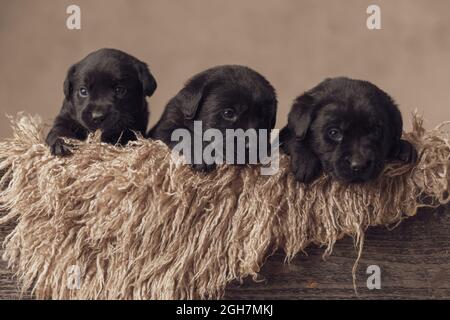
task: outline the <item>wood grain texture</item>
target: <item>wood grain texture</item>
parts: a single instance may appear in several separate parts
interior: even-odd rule
[[[345,238],[337,243],[332,254],[325,262],[322,258],[323,248],[311,247],[306,250],[307,255],[301,254],[288,264],[284,262],[283,252],[278,252],[269,258],[260,272],[265,281],[258,282],[248,279],[241,284],[235,282],[228,287],[226,295],[226,299],[407,299],[450,299],[450,205],[438,208],[422,210],[417,216],[405,221],[391,232],[384,227],[371,228],[367,233],[363,254],[359,264],[357,275],[358,296],[354,293],[351,271],[357,255],[351,238]],[[0,261],[0,299],[30,299],[30,293],[21,294],[17,283],[5,262]],[[381,290],[368,290],[366,284],[367,275],[366,270],[368,265],[378,265],[381,269]],[[0,241],[3,242],[4,238],[13,228],[12,224],[0,225]],[[0,254],[4,253],[0,248]]]
[[[266,279],[261,283],[255,283],[250,280],[241,285],[236,283],[228,288],[227,298],[232,299],[350,299],[354,298],[365,299],[450,299],[450,205],[435,209],[424,209],[416,216],[405,221],[396,228],[390,231],[383,227],[372,228],[367,231],[363,254],[358,267],[357,278],[358,296],[354,293],[351,273],[356,257],[356,252],[351,238],[347,237],[337,243],[332,254],[325,262],[322,258],[323,248],[309,248],[305,251],[308,255],[300,254],[289,264],[284,263],[284,256],[280,251],[270,258],[260,272]],[[367,277],[366,270],[369,265],[378,265],[381,270],[381,290],[369,290],[366,285]]]
[[[12,271],[7,268],[7,263],[0,258],[0,300],[23,299],[30,299],[30,294],[26,293],[22,294],[19,286],[16,280]],[[13,229],[14,225],[10,223],[4,225],[0,225],[0,243],[3,243],[4,239]],[[3,255],[3,246],[0,247],[0,257],[4,256]],[[0,211],[0,216],[3,215]]]

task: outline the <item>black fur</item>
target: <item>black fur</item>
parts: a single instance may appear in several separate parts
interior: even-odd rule
[[[277,100],[275,90],[267,80],[261,75],[248,67],[233,65],[225,65],[212,68],[202,72],[190,79],[179,93],[169,101],[160,120],[150,132],[148,136],[153,139],[162,141],[172,148],[177,142],[171,141],[171,134],[175,129],[184,128],[193,133],[193,121],[202,121],[203,131],[212,128],[218,129],[223,133],[228,129],[272,129],[276,121]],[[214,168],[215,164],[209,165],[204,163],[192,165],[196,170],[208,171]],[[232,109],[236,117],[233,121],[225,119],[223,113],[228,109]]]
[[[284,151],[290,155],[292,171],[298,181],[307,183],[313,181],[323,169],[337,179],[347,182],[363,182],[376,178],[383,169],[386,160],[399,160],[407,162],[415,162],[417,158],[417,152],[409,142],[401,140],[402,130],[402,119],[400,111],[390,96],[370,82],[339,77],[326,80],[297,98],[294,103],[288,117],[288,125],[280,132],[280,142]]]
[[[101,49],[90,54],[82,60],[70,67],[64,82],[64,92],[65,98],[61,109],[47,137],[46,141],[50,148],[52,155],[71,155],[70,146],[66,145],[62,138],[65,137],[83,140],[87,137],[88,133],[100,129],[102,133],[102,141],[114,144],[119,143],[123,144],[136,138],[133,131],[145,134],[149,114],[145,97],[151,96],[156,89],[157,85],[146,64],[131,56],[121,51],[113,49]],[[86,88],[87,96],[82,96],[81,92],[82,88]]]

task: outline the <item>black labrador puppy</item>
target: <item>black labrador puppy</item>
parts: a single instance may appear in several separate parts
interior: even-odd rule
[[[298,181],[306,183],[313,181],[323,170],[339,180],[346,182],[361,182],[368,181],[377,177],[384,167],[385,161],[396,160],[407,162],[415,162],[417,158],[417,153],[414,147],[408,142],[401,139],[402,133],[402,119],[400,111],[390,96],[370,82],[340,77],[327,79],[295,100],[288,117],[288,124],[280,133],[280,142],[283,150],[290,155],[292,171]]]
[[[162,141],[172,148],[179,142],[172,140],[172,134],[174,130],[182,128],[188,130],[194,137],[194,121],[201,121],[203,132],[209,129],[218,129],[225,137],[227,129],[240,129],[244,130],[253,129],[265,129],[269,132],[274,128],[276,120],[277,99],[275,91],[271,84],[260,74],[248,67],[235,65],[226,65],[211,68],[196,75],[189,80],[177,95],[169,101],[159,121],[150,131],[148,136],[153,139]],[[215,163],[205,163],[202,158],[200,163],[190,162],[197,171],[209,171],[215,168]],[[270,144],[270,137],[268,133],[268,138],[264,143]],[[203,142],[204,149],[209,142]],[[246,162],[249,154],[245,154]],[[228,152],[223,148],[224,153]]]
[[[63,156],[71,154],[70,147],[64,142],[63,137],[84,140],[89,133],[100,129],[102,132],[101,141],[113,144],[118,143],[124,144],[136,138],[134,132],[139,132],[145,135],[149,114],[145,97],[153,94],[157,86],[156,82],[145,63],[126,53],[115,49],[101,49],[88,55],[84,59],[70,67],[64,82],[64,92],[65,98],[59,114],[56,118],[46,140],[53,155]]]

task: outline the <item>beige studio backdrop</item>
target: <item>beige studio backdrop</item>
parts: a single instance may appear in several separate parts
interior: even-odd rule
[[[387,1],[341,0],[136,0],[129,1],[119,0],[0,0],[0,139],[11,134],[6,114],[16,114],[19,110],[41,115],[43,119],[50,121],[58,112],[63,97],[62,84],[68,67],[92,51],[104,47],[114,47],[125,51],[148,63],[158,82],[158,88],[154,96],[149,99],[151,110],[151,124],[155,123],[167,102],[190,76],[206,68],[221,64],[241,64],[250,66],[265,75],[277,89],[279,98],[278,127],[283,126],[293,98],[328,76],[344,75],[370,80],[384,89],[396,99],[405,117],[409,119],[410,112],[417,108],[428,120],[427,127],[431,127],[444,120],[450,120],[450,0],[391,0]],[[366,26],[366,7],[374,3],[381,7],[382,30],[368,30]],[[81,7],[81,30],[67,30],[66,25],[66,7],[74,3]]]

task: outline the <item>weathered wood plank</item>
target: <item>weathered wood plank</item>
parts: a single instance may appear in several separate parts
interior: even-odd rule
[[[227,299],[265,299],[269,298],[280,299],[347,299],[351,298],[370,299],[450,299],[450,205],[432,210],[430,209],[423,210],[416,216],[405,221],[395,229],[390,231],[383,227],[371,228],[367,234],[363,254],[359,264],[357,275],[358,297],[353,290],[351,270],[356,258],[356,254],[351,237],[343,239],[336,244],[332,256],[323,261],[321,256],[324,249],[310,248],[306,250],[308,256],[299,255],[288,265],[283,262],[283,255],[280,251],[268,260],[261,273],[267,280],[262,283],[255,283],[250,280],[241,285],[235,283],[227,290]],[[368,265],[378,265],[381,269],[381,290],[368,290],[366,284],[367,275],[366,270]]]
[[[265,280],[257,284],[250,279],[241,284],[233,284],[228,287],[226,299],[347,299],[351,298],[372,299],[450,299],[450,205],[433,210],[423,210],[416,216],[405,221],[395,229],[390,231],[383,227],[371,228],[367,234],[363,255],[360,261],[357,275],[358,297],[353,290],[351,271],[357,255],[351,238],[345,238],[337,243],[331,257],[324,261],[322,259],[323,248],[310,248],[306,250],[308,256],[300,255],[289,264],[284,263],[284,255],[280,252],[269,258],[261,273]],[[0,299],[16,299],[20,297],[19,288],[10,271],[6,269],[6,263],[2,261],[0,265]],[[367,265],[378,264],[381,269],[381,290],[368,290],[365,283],[367,278],[366,271]],[[0,226],[0,242],[11,231],[13,225]],[[22,298],[30,298],[27,294]]]
[[[0,300],[21,299],[29,299],[30,297],[29,293],[21,294],[21,291],[12,271],[7,269],[7,263],[0,258]],[[14,226],[13,224],[9,223],[10,224],[0,225],[0,243],[3,243],[4,239],[12,230]],[[3,246],[0,247],[0,257],[4,256],[3,255]],[[2,214],[0,212],[0,217]]]

